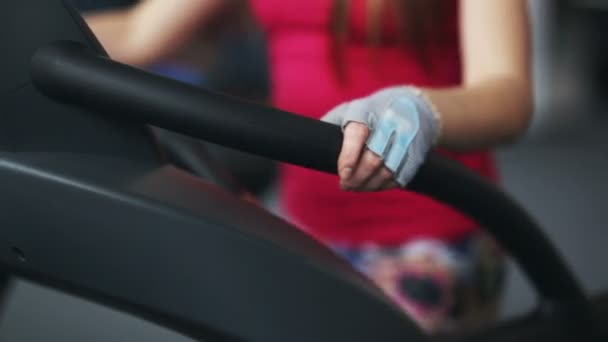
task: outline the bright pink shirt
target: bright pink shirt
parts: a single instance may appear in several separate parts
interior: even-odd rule
[[[384,87],[408,84],[437,87],[458,85],[461,81],[460,47],[458,32],[458,1],[446,0],[451,14],[450,19],[435,26],[441,31],[442,40],[429,45],[428,68],[423,67],[418,53],[397,43],[397,31],[394,18],[386,17],[382,43],[375,51],[378,63],[372,64],[372,53],[366,39],[366,0],[352,0],[349,27],[349,38],[342,55],[346,81],[338,81],[331,56],[332,36],[329,30],[333,0],[306,0],[296,1],[274,0],[251,0],[252,6],[257,19],[267,33],[273,86],[272,101],[276,107],[305,116],[319,118],[332,108],[342,102],[367,95]],[[430,237],[447,240],[458,238],[476,229],[474,222],[455,211],[429,198],[410,192],[396,190],[377,193],[354,193],[340,191],[338,177],[285,164],[282,168],[281,183],[281,204],[286,213],[294,223],[326,243],[355,247],[365,244],[399,244],[415,238]],[[494,178],[496,174],[491,156],[486,152],[463,154],[442,152],[458,160],[484,176]]]

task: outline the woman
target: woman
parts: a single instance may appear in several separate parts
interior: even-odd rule
[[[348,259],[374,281],[428,332],[471,327],[491,319],[495,313],[503,263],[499,250],[479,230],[475,223],[449,208],[421,195],[394,189],[407,185],[431,148],[436,148],[486,177],[497,178],[491,156],[483,150],[513,140],[527,129],[532,107],[529,62],[526,0],[311,0],[305,1],[253,0],[248,2],[255,17],[267,33],[273,85],[273,104],[282,109],[341,125],[344,131],[343,147],[337,162],[339,178],[292,166],[284,166],[280,191],[283,207],[292,221]],[[168,56],[191,41],[199,29],[207,27],[222,13],[222,25],[230,18],[238,18],[244,2],[213,0],[202,1],[182,0],[177,1],[147,0],[127,12],[101,14],[89,18],[90,24],[114,58],[133,64],[150,63]]]

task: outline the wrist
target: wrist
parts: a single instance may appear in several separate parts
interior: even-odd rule
[[[430,115],[434,123],[435,131],[434,138],[432,142],[432,146],[437,146],[441,140],[443,133],[443,118],[441,113],[435,104],[430,98],[426,92],[422,89],[414,86],[407,86],[406,89],[410,91],[415,97],[418,101],[419,105]]]

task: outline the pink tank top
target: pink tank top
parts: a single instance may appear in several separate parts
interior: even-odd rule
[[[338,81],[332,60],[332,37],[330,27],[333,0],[286,1],[282,0],[252,0],[251,4],[255,15],[267,34],[271,67],[273,105],[284,110],[318,119],[339,103],[369,94],[384,87],[405,84],[437,87],[458,85],[461,81],[461,72],[458,29],[458,0],[447,0],[451,14],[450,20],[438,24],[443,39],[428,46],[427,68],[423,67],[418,52],[397,43],[398,32],[394,20],[386,19],[381,46],[375,48],[376,63],[372,63],[372,54],[366,39],[366,0],[351,0],[349,19],[349,38],[343,51],[343,66],[345,81]],[[429,198],[411,192],[396,190],[374,193],[353,193],[340,191],[337,177],[285,164],[282,168],[280,191],[282,208],[292,222],[325,243],[353,247],[371,243],[386,245],[405,243],[410,239],[428,237],[446,240],[456,239],[476,229],[476,224],[454,210]],[[491,156],[487,153],[456,154],[441,151],[483,175],[492,178],[496,175]]]

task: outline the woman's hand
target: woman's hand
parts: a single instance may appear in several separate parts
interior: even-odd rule
[[[324,121],[339,125],[343,128],[344,136],[342,148],[338,161],[338,168],[341,186],[344,190],[361,191],[379,191],[407,185],[424,161],[428,152],[440,135],[440,123],[438,115],[429,102],[424,99],[416,89],[405,87],[395,87],[382,90],[367,97],[358,99],[339,105],[321,119]]]

